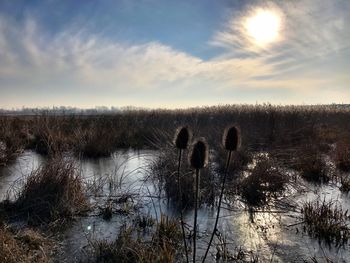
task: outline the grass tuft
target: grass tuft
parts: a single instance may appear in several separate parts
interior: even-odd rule
[[[46,164],[31,173],[27,179],[22,189],[18,194],[17,200],[11,205],[13,209],[11,212],[27,218],[30,224],[36,224],[47,223],[64,218],[68,218],[84,211],[88,208],[88,203],[84,191],[82,180],[76,169],[75,164],[71,161],[60,158],[56,158],[51,160]]]
[[[325,161],[321,153],[316,149],[310,146],[298,152],[298,155],[296,165],[297,170],[300,171],[301,175],[306,181],[320,183],[324,183],[330,180],[329,170]]]
[[[350,216],[348,215],[348,211],[343,211],[342,207],[336,203],[332,201],[321,200],[317,200],[312,202],[306,202],[303,206],[301,211],[306,225],[306,229],[309,234],[317,239],[325,241],[329,245],[333,243],[337,245],[343,245],[347,242],[350,237],[350,228],[349,230]]]
[[[284,191],[288,179],[285,174],[283,174],[281,170],[275,166],[271,160],[267,158],[261,158],[253,169],[250,174],[241,181],[238,186],[238,190],[243,198],[249,205],[256,206],[265,205],[271,197],[276,197]]]

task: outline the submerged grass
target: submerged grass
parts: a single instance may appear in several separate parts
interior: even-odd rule
[[[329,244],[335,243],[337,245],[345,245],[350,237],[350,230],[349,226],[350,222],[350,215],[348,215],[348,211],[343,211],[342,207],[338,204],[331,201],[321,200],[317,200],[312,202],[306,202],[301,210],[306,227],[307,232],[312,236]]]
[[[114,242],[108,242],[104,240],[94,242],[94,258],[92,262],[99,263],[148,263],[179,262],[180,258],[182,258],[181,235],[180,227],[176,221],[170,219],[162,214],[160,221],[154,227],[154,231],[147,237],[141,237],[137,234],[134,226],[123,226],[121,229],[117,238]]]

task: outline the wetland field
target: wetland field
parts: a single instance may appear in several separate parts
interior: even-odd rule
[[[51,111],[38,111],[33,114],[10,114],[3,112],[0,116],[0,262],[77,262],[100,263],[130,262],[350,262],[350,107],[343,105],[315,106],[277,106],[265,105],[251,105],[206,107],[181,110],[147,110],[127,109],[122,111],[90,114],[58,114]]]

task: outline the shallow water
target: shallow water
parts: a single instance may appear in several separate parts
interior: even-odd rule
[[[138,197],[130,201],[131,206],[137,206],[137,210],[130,210],[128,214],[115,214],[110,221],[103,220],[96,208],[89,216],[77,218],[71,225],[67,226],[62,234],[64,251],[62,256],[69,262],[78,262],[84,255],[84,250],[88,248],[91,241],[95,239],[114,240],[122,224],[130,221],[138,214],[148,214],[157,219],[161,213],[171,216],[177,215],[165,200],[154,198],[155,192],[155,186],[144,180],[147,175],[147,164],[153,160],[158,153],[154,151],[119,151],[109,158],[77,160],[79,170],[84,180],[89,186],[95,185],[95,191],[89,190],[91,202],[101,207],[109,197],[127,194]],[[308,236],[303,230],[303,224],[295,224],[301,221],[299,207],[292,211],[260,211],[255,213],[253,218],[240,202],[236,202],[229,207],[225,206],[222,210],[219,228],[230,251],[235,251],[241,247],[246,251],[251,251],[259,256],[259,260],[263,262],[302,262],[312,257],[321,258],[328,257],[335,262],[350,262],[350,248],[348,244],[341,248],[329,247]],[[45,163],[46,159],[31,151],[26,151],[14,163],[0,170],[0,198],[13,197],[20,186],[19,182],[33,170]],[[303,202],[317,198],[337,201],[345,210],[350,209],[350,197],[340,192],[336,185],[317,186],[305,183],[306,192],[293,194],[291,202],[300,206]],[[198,251],[199,255],[203,253],[214,223],[215,213],[212,209],[203,207],[199,212],[199,232]],[[193,216],[193,211],[189,211],[184,215],[188,224],[192,226]],[[216,252],[215,247],[211,253]]]

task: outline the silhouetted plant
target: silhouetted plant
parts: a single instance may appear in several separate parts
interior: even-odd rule
[[[206,251],[202,261],[204,263],[208,253],[215,234],[217,230],[217,227],[220,214],[221,207],[225,186],[228,170],[230,164],[231,156],[233,151],[237,151],[238,148],[240,143],[240,134],[239,130],[236,126],[232,126],[225,129],[223,137],[223,141],[222,143],[225,149],[228,153],[227,160],[227,162],[224,174],[222,181],[221,190],[219,198],[218,209],[216,218],[213,231]]]
[[[181,182],[180,171],[182,156],[182,151],[187,149],[191,138],[191,133],[187,127],[182,127],[177,130],[175,138],[175,145],[178,149],[179,151],[178,164],[177,171],[178,189],[180,197],[180,215],[181,227],[183,239],[186,258],[186,262],[188,263],[189,262],[187,246],[186,237],[184,226],[183,214],[182,205],[182,191]]]
[[[195,169],[195,204],[194,213],[193,246],[193,262],[195,262],[196,256],[196,250],[197,228],[197,221],[198,205],[199,191],[200,169],[204,168],[207,164],[208,160],[208,147],[206,141],[203,139],[200,139],[196,140],[192,147],[192,151],[191,152],[189,161],[192,168]]]

